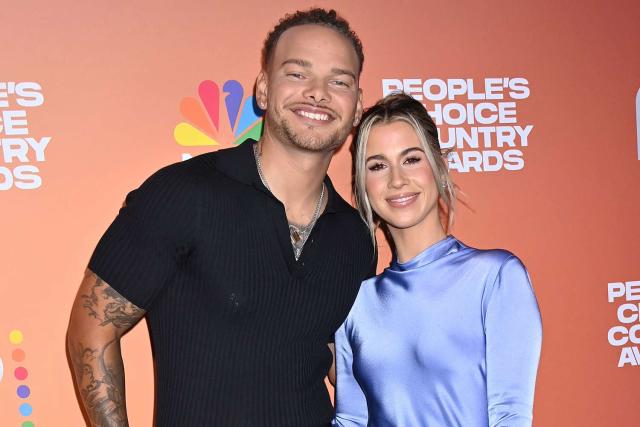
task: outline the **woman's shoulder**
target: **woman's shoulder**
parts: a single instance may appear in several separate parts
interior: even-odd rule
[[[367,310],[377,298],[377,285],[383,278],[385,273],[383,271],[382,273],[364,280],[361,284],[349,314],[349,317],[357,316],[358,312],[363,309]]]
[[[384,270],[383,272],[367,279],[362,282],[360,286],[358,294],[356,298],[356,303],[359,299],[366,298],[366,296],[376,292],[376,284],[380,282],[383,278],[385,274]]]
[[[465,249],[460,252],[468,261],[480,264],[489,267],[500,267],[506,263],[510,263],[523,264],[521,260],[512,252],[508,250],[499,248],[489,249],[483,249],[472,247],[460,242],[462,247]]]
[[[509,250],[501,249],[478,249],[469,247],[467,258],[468,265],[474,272],[478,278],[482,277],[485,287],[483,294],[483,300],[485,305],[495,296],[496,292],[506,295],[510,295],[515,300],[521,300],[525,294],[528,299],[532,294],[532,286],[529,274],[524,264],[519,257]]]
[[[460,266],[464,265],[465,269],[474,273],[474,277],[483,277],[486,285],[491,286],[505,277],[518,278],[522,279],[521,281],[529,283],[530,281],[527,269],[521,259],[511,251],[504,249],[480,249],[471,247],[464,245],[466,249],[460,253]]]

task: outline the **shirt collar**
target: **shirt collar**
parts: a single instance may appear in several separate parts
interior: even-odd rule
[[[255,159],[253,152],[253,146],[258,142],[252,139],[247,139],[238,146],[232,148],[219,150],[215,154],[216,169],[230,178],[247,185],[251,185],[264,192],[268,192],[259,176]],[[327,189],[328,199],[325,211],[327,213],[343,212],[351,209],[351,207],[336,191],[329,177],[325,175],[324,182]]]
[[[412,270],[423,267],[435,261],[448,255],[459,251],[465,248],[465,246],[453,236],[449,235],[425,249],[413,258],[403,263],[398,262],[397,258],[394,256],[389,269],[393,271],[403,272]]]

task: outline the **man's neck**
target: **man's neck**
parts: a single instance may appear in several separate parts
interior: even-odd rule
[[[333,152],[313,152],[301,149],[290,144],[283,143],[264,134],[258,143],[258,152],[263,175],[273,195],[284,204],[289,222],[303,225],[310,221],[319,198],[322,186]],[[326,203],[327,197],[325,197],[323,208]]]

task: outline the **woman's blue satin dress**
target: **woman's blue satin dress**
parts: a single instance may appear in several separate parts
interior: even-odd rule
[[[527,271],[519,259],[507,251],[473,249],[450,236],[433,245],[406,263],[393,262],[382,274],[363,283],[350,314],[335,336],[337,377],[335,426],[452,427],[522,427],[531,425],[535,382],[541,345],[542,331],[540,313]]]

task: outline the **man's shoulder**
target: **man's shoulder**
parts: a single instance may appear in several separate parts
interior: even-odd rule
[[[337,214],[336,218],[338,218],[340,223],[344,225],[346,231],[358,234],[368,234],[367,228],[358,211],[350,204],[336,191],[333,194],[332,209]]]
[[[154,175],[156,174],[173,177],[177,179],[195,179],[210,173],[216,169],[216,162],[217,152],[209,152],[207,153],[195,156],[182,161],[170,164],[159,169]]]
[[[162,167],[149,177],[143,186],[152,183],[157,182],[165,185],[173,183],[173,186],[180,187],[180,191],[204,189],[210,191],[223,184],[228,187],[230,176],[224,170],[226,165],[230,166],[226,169],[232,168],[234,162],[238,161],[234,148],[230,148],[202,154]]]
[[[370,277],[375,271],[375,266],[377,263],[377,258],[368,228],[358,211],[336,192],[333,193],[332,207],[333,213],[330,214],[332,227],[328,233],[335,247],[348,252],[348,257],[353,267],[362,273],[360,280]]]
[[[339,212],[343,212],[352,216],[355,215],[357,216],[358,214],[357,210],[342,197],[335,189],[333,194],[334,198],[333,202],[334,204],[334,208]]]

